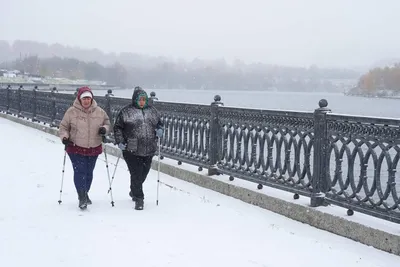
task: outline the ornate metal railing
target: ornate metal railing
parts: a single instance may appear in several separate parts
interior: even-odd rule
[[[179,165],[183,162],[198,166],[200,170],[207,167],[209,175],[227,174],[231,181],[235,177],[257,183],[259,190],[264,185],[294,193],[295,200],[301,195],[310,197],[310,205],[314,207],[322,205],[332,204],[348,208],[348,214],[352,214],[353,210],[395,222],[400,223],[400,186],[396,183],[399,179],[398,175],[400,152],[400,120],[339,115],[331,113],[326,100],[321,100],[317,109],[313,112],[304,112],[261,110],[224,107],[218,95],[210,105],[201,105],[163,102],[156,99],[155,94],[151,92],[151,103],[160,111],[165,127],[165,134],[161,142],[162,155],[177,160]],[[48,124],[52,127],[58,127],[63,115],[76,97],[72,94],[62,94],[55,92],[42,92],[38,90],[25,90],[21,87],[16,90],[9,87],[0,91],[0,111]],[[132,101],[128,99],[112,97],[111,91],[104,96],[96,96],[96,101],[106,111],[113,122],[120,109]],[[113,142],[112,133],[107,140]]]
[[[399,218],[400,185],[395,182],[399,180],[398,172],[400,168],[399,162],[400,152],[400,133],[399,120],[348,116],[333,114],[328,114],[326,119],[327,129],[327,153],[326,158],[327,166],[326,179],[329,190],[326,197],[329,202],[346,207],[356,207],[362,212],[373,215],[385,214],[394,217]]]
[[[311,165],[313,137],[313,113],[307,113],[276,111],[258,110],[231,108],[220,108],[218,115],[219,123],[222,134],[222,147],[218,165],[219,170],[223,173],[293,192],[299,194],[310,196],[312,191],[312,174]]]

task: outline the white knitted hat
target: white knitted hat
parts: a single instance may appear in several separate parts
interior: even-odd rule
[[[85,98],[83,97],[88,97],[92,98],[93,97],[91,92],[87,91],[83,93],[82,93],[80,97],[80,99]]]

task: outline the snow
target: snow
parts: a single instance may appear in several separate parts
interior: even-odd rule
[[[355,211],[353,216],[346,215],[347,209],[333,205],[329,205],[316,208],[321,211],[351,221],[373,228],[396,235],[400,235],[400,229],[399,224],[361,213]],[[265,186],[261,190],[257,189],[257,185],[256,183],[236,178],[232,181],[229,180],[229,175],[220,175],[218,176],[207,176],[213,179],[227,183],[259,193],[263,194],[289,202],[308,207],[310,207],[310,199],[303,196],[296,200],[293,199],[293,193]],[[162,162],[185,170],[206,175],[207,175],[207,170],[198,171],[198,167],[188,164],[182,163],[182,165],[177,165],[177,161],[172,159],[164,158]]]
[[[80,211],[77,206],[77,197],[73,186],[71,165],[67,156],[62,203],[58,204],[64,149],[58,138],[49,134],[0,118],[2,150],[0,154],[0,189],[0,266],[39,266],[43,267],[64,266],[142,266],[242,266],[304,266],[311,267],[323,265],[327,267],[341,266],[398,266],[400,257],[384,252],[290,219],[232,198],[162,174],[160,178],[163,183],[160,187],[159,203],[156,207],[157,172],[151,171],[144,186],[146,198],[144,211],[135,211],[128,195],[129,187],[129,176],[125,162],[120,160],[113,185],[115,207],[111,207],[104,155],[100,156],[96,166],[93,185],[90,194],[93,204],[85,211]],[[117,159],[109,154],[111,176]]]

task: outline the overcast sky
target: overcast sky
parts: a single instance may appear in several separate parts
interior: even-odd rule
[[[400,57],[400,0],[215,0],[63,0],[0,0],[0,39],[11,41],[16,39],[31,40],[100,49],[106,52],[134,52],[157,56],[161,55],[192,60],[195,56],[203,59],[224,58],[229,61],[236,58],[242,59],[246,62],[260,61],[266,63],[302,66],[314,64],[321,66],[349,66],[370,65],[379,59]]]

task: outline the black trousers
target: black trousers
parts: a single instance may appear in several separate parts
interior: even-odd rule
[[[123,155],[125,162],[126,162],[131,176],[130,187],[133,197],[140,199],[144,199],[143,184],[146,179],[148,174],[151,167],[152,160],[153,156],[139,156],[135,155],[128,151],[123,151]]]

